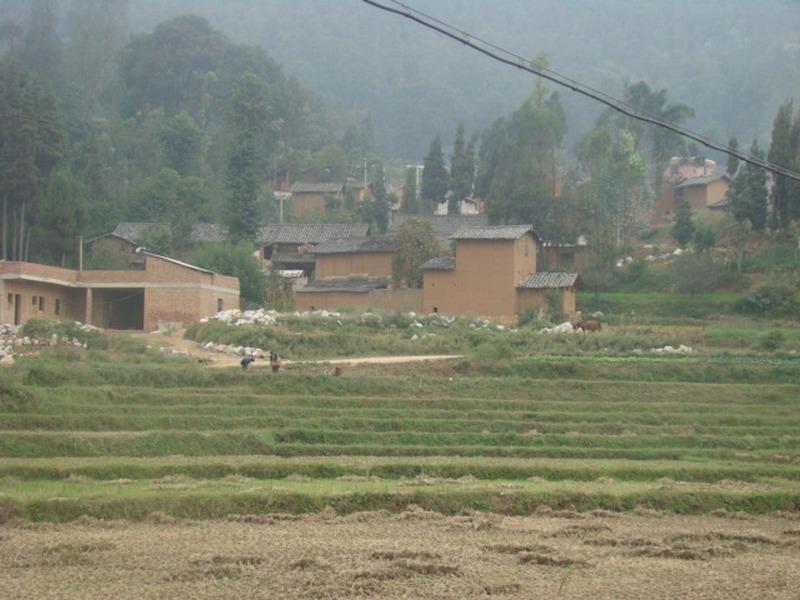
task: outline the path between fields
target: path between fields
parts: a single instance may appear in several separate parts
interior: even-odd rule
[[[187,352],[190,356],[208,361],[211,366],[218,367],[224,367],[239,366],[241,357],[211,352],[203,349],[199,343],[184,338],[184,330],[178,330],[169,335],[158,333],[137,333],[132,335],[156,349],[161,348],[171,348],[178,351]],[[429,361],[439,361],[463,358],[463,355],[409,355],[404,356],[381,356],[302,360],[293,361],[284,359],[284,364],[307,365],[329,364],[334,365],[399,364]],[[257,361],[254,366],[267,367],[269,361]]]

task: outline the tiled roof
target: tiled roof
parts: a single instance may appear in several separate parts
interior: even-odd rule
[[[367,293],[373,290],[386,288],[388,284],[388,278],[337,278],[335,279],[326,279],[316,280],[301,288],[296,289],[294,293],[321,292],[340,292]]]
[[[141,242],[145,235],[153,233],[157,233],[170,234],[169,225],[161,223],[146,223],[128,222],[126,223],[119,223],[112,234],[116,236],[135,243]]]
[[[356,237],[366,237],[368,229],[368,224],[274,224],[263,227],[258,231],[257,242],[268,244],[280,243],[293,244],[301,244],[310,243],[315,244],[334,239]]]
[[[342,191],[344,187],[344,182],[297,182],[291,186],[291,193],[330,193],[334,194]]]
[[[577,273],[553,272],[541,272],[530,275],[516,287],[527,289],[549,289],[566,288],[575,286],[578,277]]]
[[[321,243],[313,248],[314,254],[362,253],[393,252],[400,250],[400,245],[398,241],[391,237],[368,237],[366,238],[356,238],[336,239]]]
[[[435,257],[422,264],[419,268],[421,270],[453,270],[455,267],[455,257],[449,256],[445,256],[443,257]]]
[[[431,225],[435,235],[444,237],[446,239],[463,227],[468,226],[484,226],[488,225],[488,219],[486,214],[476,215],[425,215],[399,214],[394,217],[390,229],[396,230],[406,222],[411,219],[419,219],[428,221]]]
[[[200,242],[221,242],[227,239],[229,231],[228,227],[220,224],[206,223],[198,223],[193,226],[190,236],[190,241],[195,243]]]
[[[532,225],[495,225],[491,226],[474,226],[462,227],[451,236],[451,239],[458,240],[515,240],[530,232],[537,240],[538,238],[535,232]]]
[[[273,252],[271,259],[272,265],[279,264],[283,265],[292,264],[305,264],[314,263],[315,259],[314,255],[308,253],[304,254],[285,252]]]
[[[730,176],[725,172],[718,172],[707,176],[695,177],[687,179],[675,186],[678,189],[700,185],[706,185],[723,178],[730,180]]]
[[[142,254],[163,260],[182,267],[185,268],[205,273],[213,275],[215,274],[213,271],[200,267],[191,264],[169,257],[146,251],[142,251]]]

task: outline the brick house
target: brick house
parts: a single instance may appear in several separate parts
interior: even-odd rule
[[[537,256],[541,241],[531,225],[502,225],[496,226],[463,227],[451,237],[455,242],[455,257],[436,257],[421,266],[424,273],[422,312],[437,312],[454,315],[469,314],[513,323],[524,312],[530,309],[546,311],[553,295],[559,312],[569,315],[575,314],[575,297],[576,273],[548,272],[537,273]]]
[[[316,258],[313,252],[314,247],[321,243],[336,239],[362,238],[367,235],[369,225],[347,223],[343,224],[272,224],[261,228],[257,235],[257,240],[262,268],[269,266],[276,270],[302,270],[307,278],[312,278],[315,272]]]
[[[223,309],[239,308],[239,282],[237,278],[222,275],[167,257],[140,251],[141,268],[121,270],[75,270],[25,262],[0,261],[0,322],[20,325],[32,318],[79,321],[110,329],[155,330],[160,322],[188,324]]]
[[[326,208],[326,198],[330,197],[334,199],[339,203],[343,202],[345,191],[345,183],[343,182],[296,182],[291,188],[293,214],[297,217],[307,217],[316,213],[324,212]]]

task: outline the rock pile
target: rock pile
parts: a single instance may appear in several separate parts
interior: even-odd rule
[[[55,333],[47,338],[35,338],[21,335],[22,327],[8,324],[0,325],[0,360],[7,356],[12,356],[16,353],[20,352],[22,348],[33,346],[66,346],[87,349],[87,344],[74,337],[60,335]],[[91,325],[76,322],[75,324],[78,330],[82,332],[92,332],[99,331],[99,329]]]

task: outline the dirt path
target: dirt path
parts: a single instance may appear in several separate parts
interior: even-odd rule
[[[239,366],[241,357],[216,353],[205,350],[196,342],[184,338],[184,330],[178,330],[169,335],[154,333],[138,333],[132,335],[143,341],[154,348],[171,348],[177,351],[185,352],[196,358],[206,360],[214,367],[228,367]],[[282,361],[287,365],[318,365],[322,364],[354,366],[359,365],[382,364],[400,364],[431,361],[442,361],[463,358],[463,355],[407,355],[401,356],[355,357],[314,360]],[[261,368],[268,367],[267,361],[256,362],[252,367]]]

